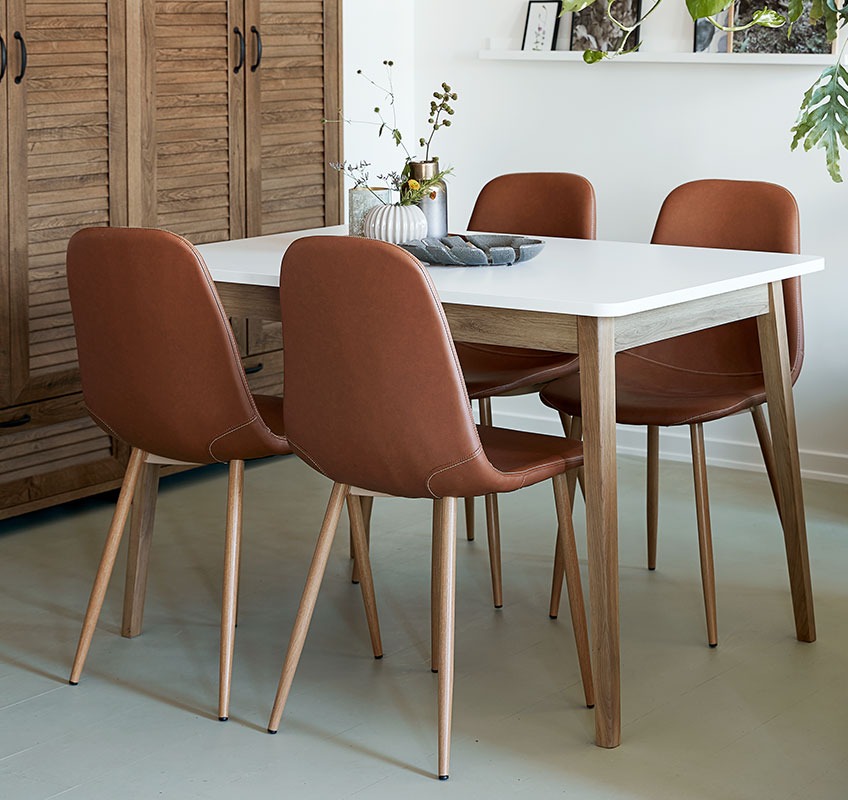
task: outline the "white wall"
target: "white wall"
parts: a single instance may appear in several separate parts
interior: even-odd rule
[[[599,238],[648,240],[661,200],[676,184],[703,177],[764,179],[784,184],[796,195],[802,213],[802,250],[826,257],[827,271],[804,282],[807,358],[795,395],[803,467],[807,474],[848,479],[848,361],[844,349],[848,331],[848,228],[842,223],[848,187],[831,183],[820,154],[789,153],[789,134],[802,94],[822,68],[797,66],[638,64],[625,60],[602,64],[481,61],[477,56],[491,38],[521,40],[526,9],[524,0],[419,0],[414,4],[409,0],[346,0],[346,99],[349,115],[374,106],[352,82],[357,59],[369,57],[373,64],[402,50],[403,68],[414,51],[413,70],[403,92],[413,91],[418,128],[425,125],[430,93],[445,79],[459,92],[453,127],[438,132],[437,155],[456,169],[449,186],[451,227],[464,228],[477,192],[487,180],[500,172],[543,169],[580,172],[592,181],[597,191]],[[760,463],[750,420],[742,417],[707,425],[708,451],[716,462]],[[690,47],[691,26],[682,10],[684,0],[664,0],[664,14],[646,35],[646,48]],[[533,398],[496,401],[495,413],[502,421],[555,431],[554,418]],[[349,132],[345,151],[351,159],[373,146],[368,137]],[[687,451],[689,437],[682,431],[664,437],[664,452]],[[620,442],[625,448],[641,446],[641,432],[621,431]]]

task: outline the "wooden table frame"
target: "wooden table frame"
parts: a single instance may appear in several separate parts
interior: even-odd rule
[[[741,319],[757,317],[780,499],[797,639],[811,643],[816,637],[797,438],[791,383],[782,286],[779,281],[619,317],[593,317],[445,303],[445,311],[456,340],[504,344],[579,353],[581,360],[580,383],[582,396],[592,653],[596,696],[596,744],[613,749],[621,740],[618,534],[615,395],[615,353],[626,348]],[[132,524],[123,634],[130,637],[141,632],[146,555],[152,522],[156,482],[155,467],[150,467],[141,484],[147,495],[136,504]],[[278,288],[234,283],[216,284],[228,314],[279,320]]]

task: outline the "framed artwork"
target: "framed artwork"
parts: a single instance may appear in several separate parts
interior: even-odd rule
[[[570,50],[576,51],[595,50],[607,52],[617,49],[624,34],[621,30],[610,21],[607,15],[607,3],[602,0],[598,0],[595,3],[572,15]],[[638,20],[641,10],[641,0],[615,0],[612,7],[612,13],[621,23],[630,26]],[[634,47],[638,44],[640,29],[637,28],[628,41],[627,49]]]
[[[549,51],[554,49],[562,5],[561,0],[554,2],[549,2],[545,0],[532,0],[528,4],[528,8],[522,47],[523,51]]]
[[[695,21],[694,30],[694,52],[728,53],[731,49],[732,33],[720,30],[707,19],[703,18]],[[730,6],[729,8],[715,15],[717,22],[725,27],[731,27],[733,22],[733,13],[734,7]]]
[[[787,27],[777,28],[768,28],[755,26],[746,30],[732,33],[730,37],[731,52],[748,53],[772,53],[791,54],[806,53],[829,54],[833,52],[833,43],[827,43],[825,27],[823,20],[811,22],[809,18],[810,0],[803,0],[804,9],[802,15],[792,26],[791,35],[787,36]],[[743,25],[750,21],[755,11],[763,7],[763,0],[737,0],[733,14],[734,25]],[[769,7],[788,17],[789,0],[770,0]]]

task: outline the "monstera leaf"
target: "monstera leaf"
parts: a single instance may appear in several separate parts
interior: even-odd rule
[[[840,63],[826,69],[805,94],[802,101],[798,119],[792,129],[794,135],[791,145],[792,151],[802,142],[805,151],[810,151],[813,147],[824,148],[828,172],[834,182],[842,182],[839,165],[839,145],[848,148],[848,72]]]

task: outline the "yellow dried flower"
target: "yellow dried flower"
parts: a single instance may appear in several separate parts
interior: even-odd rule
[[[414,179],[410,179],[407,184],[412,191],[418,191],[421,187],[420,183]]]

